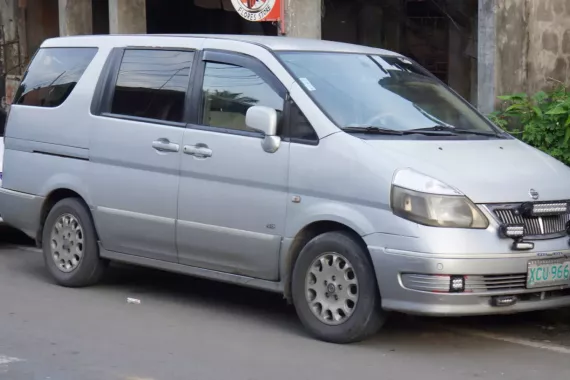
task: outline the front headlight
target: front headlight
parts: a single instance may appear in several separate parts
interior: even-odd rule
[[[397,172],[392,185],[391,198],[391,204],[394,214],[414,222],[424,225],[438,227],[463,228],[486,229],[489,224],[487,219],[471,201],[457,190],[437,180],[409,169],[404,169]]]

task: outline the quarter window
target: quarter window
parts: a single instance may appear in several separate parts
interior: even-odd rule
[[[114,92],[111,110],[112,114],[131,116],[149,119],[177,122],[183,122],[184,107],[194,53],[185,51],[151,50],[137,50],[129,49],[124,52]]]
[[[250,107],[258,105],[274,108],[277,112],[280,120],[283,110],[284,99],[268,84],[258,75],[248,68],[227,64],[206,62],[203,86],[203,125],[228,129],[253,132],[253,130],[247,127],[245,121],[247,111]]]
[[[297,104],[291,101],[290,114],[290,138],[310,142],[318,142],[319,139],[316,133],[311,124],[304,114],[297,105]]]
[[[15,96],[13,103],[23,105],[41,107],[56,107],[62,104],[69,96],[80,79],[97,52],[97,48],[41,48],[36,54],[31,63]]]

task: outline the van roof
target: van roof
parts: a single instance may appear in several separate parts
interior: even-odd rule
[[[63,37],[59,37],[46,40],[41,47],[59,47],[68,45],[77,46],[84,44],[87,45],[109,45],[116,46],[121,45],[125,46],[132,45],[151,45],[160,46],[161,42],[166,38],[220,39],[225,40],[231,40],[263,46],[269,50],[280,51],[294,50],[295,51],[317,51],[391,55],[399,56],[401,55],[387,50],[352,44],[313,39],[269,36],[243,35],[217,35],[195,34],[167,34],[140,35],[98,35],[94,36],[88,35]]]

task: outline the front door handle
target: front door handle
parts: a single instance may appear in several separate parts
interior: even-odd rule
[[[168,139],[164,138],[159,139],[152,142],[152,147],[156,150],[160,152],[178,152],[179,150],[179,145],[174,143],[171,143]]]
[[[183,152],[186,154],[191,155],[198,158],[207,158],[212,156],[213,152],[207,145],[203,144],[199,144],[195,145],[185,145],[183,148]]]

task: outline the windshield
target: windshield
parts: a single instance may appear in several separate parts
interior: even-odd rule
[[[445,86],[418,65],[403,57],[325,52],[283,52],[278,55],[322,109],[341,128],[365,126],[385,128],[400,131],[438,127],[493,134],[497,132],[488,122]]]

